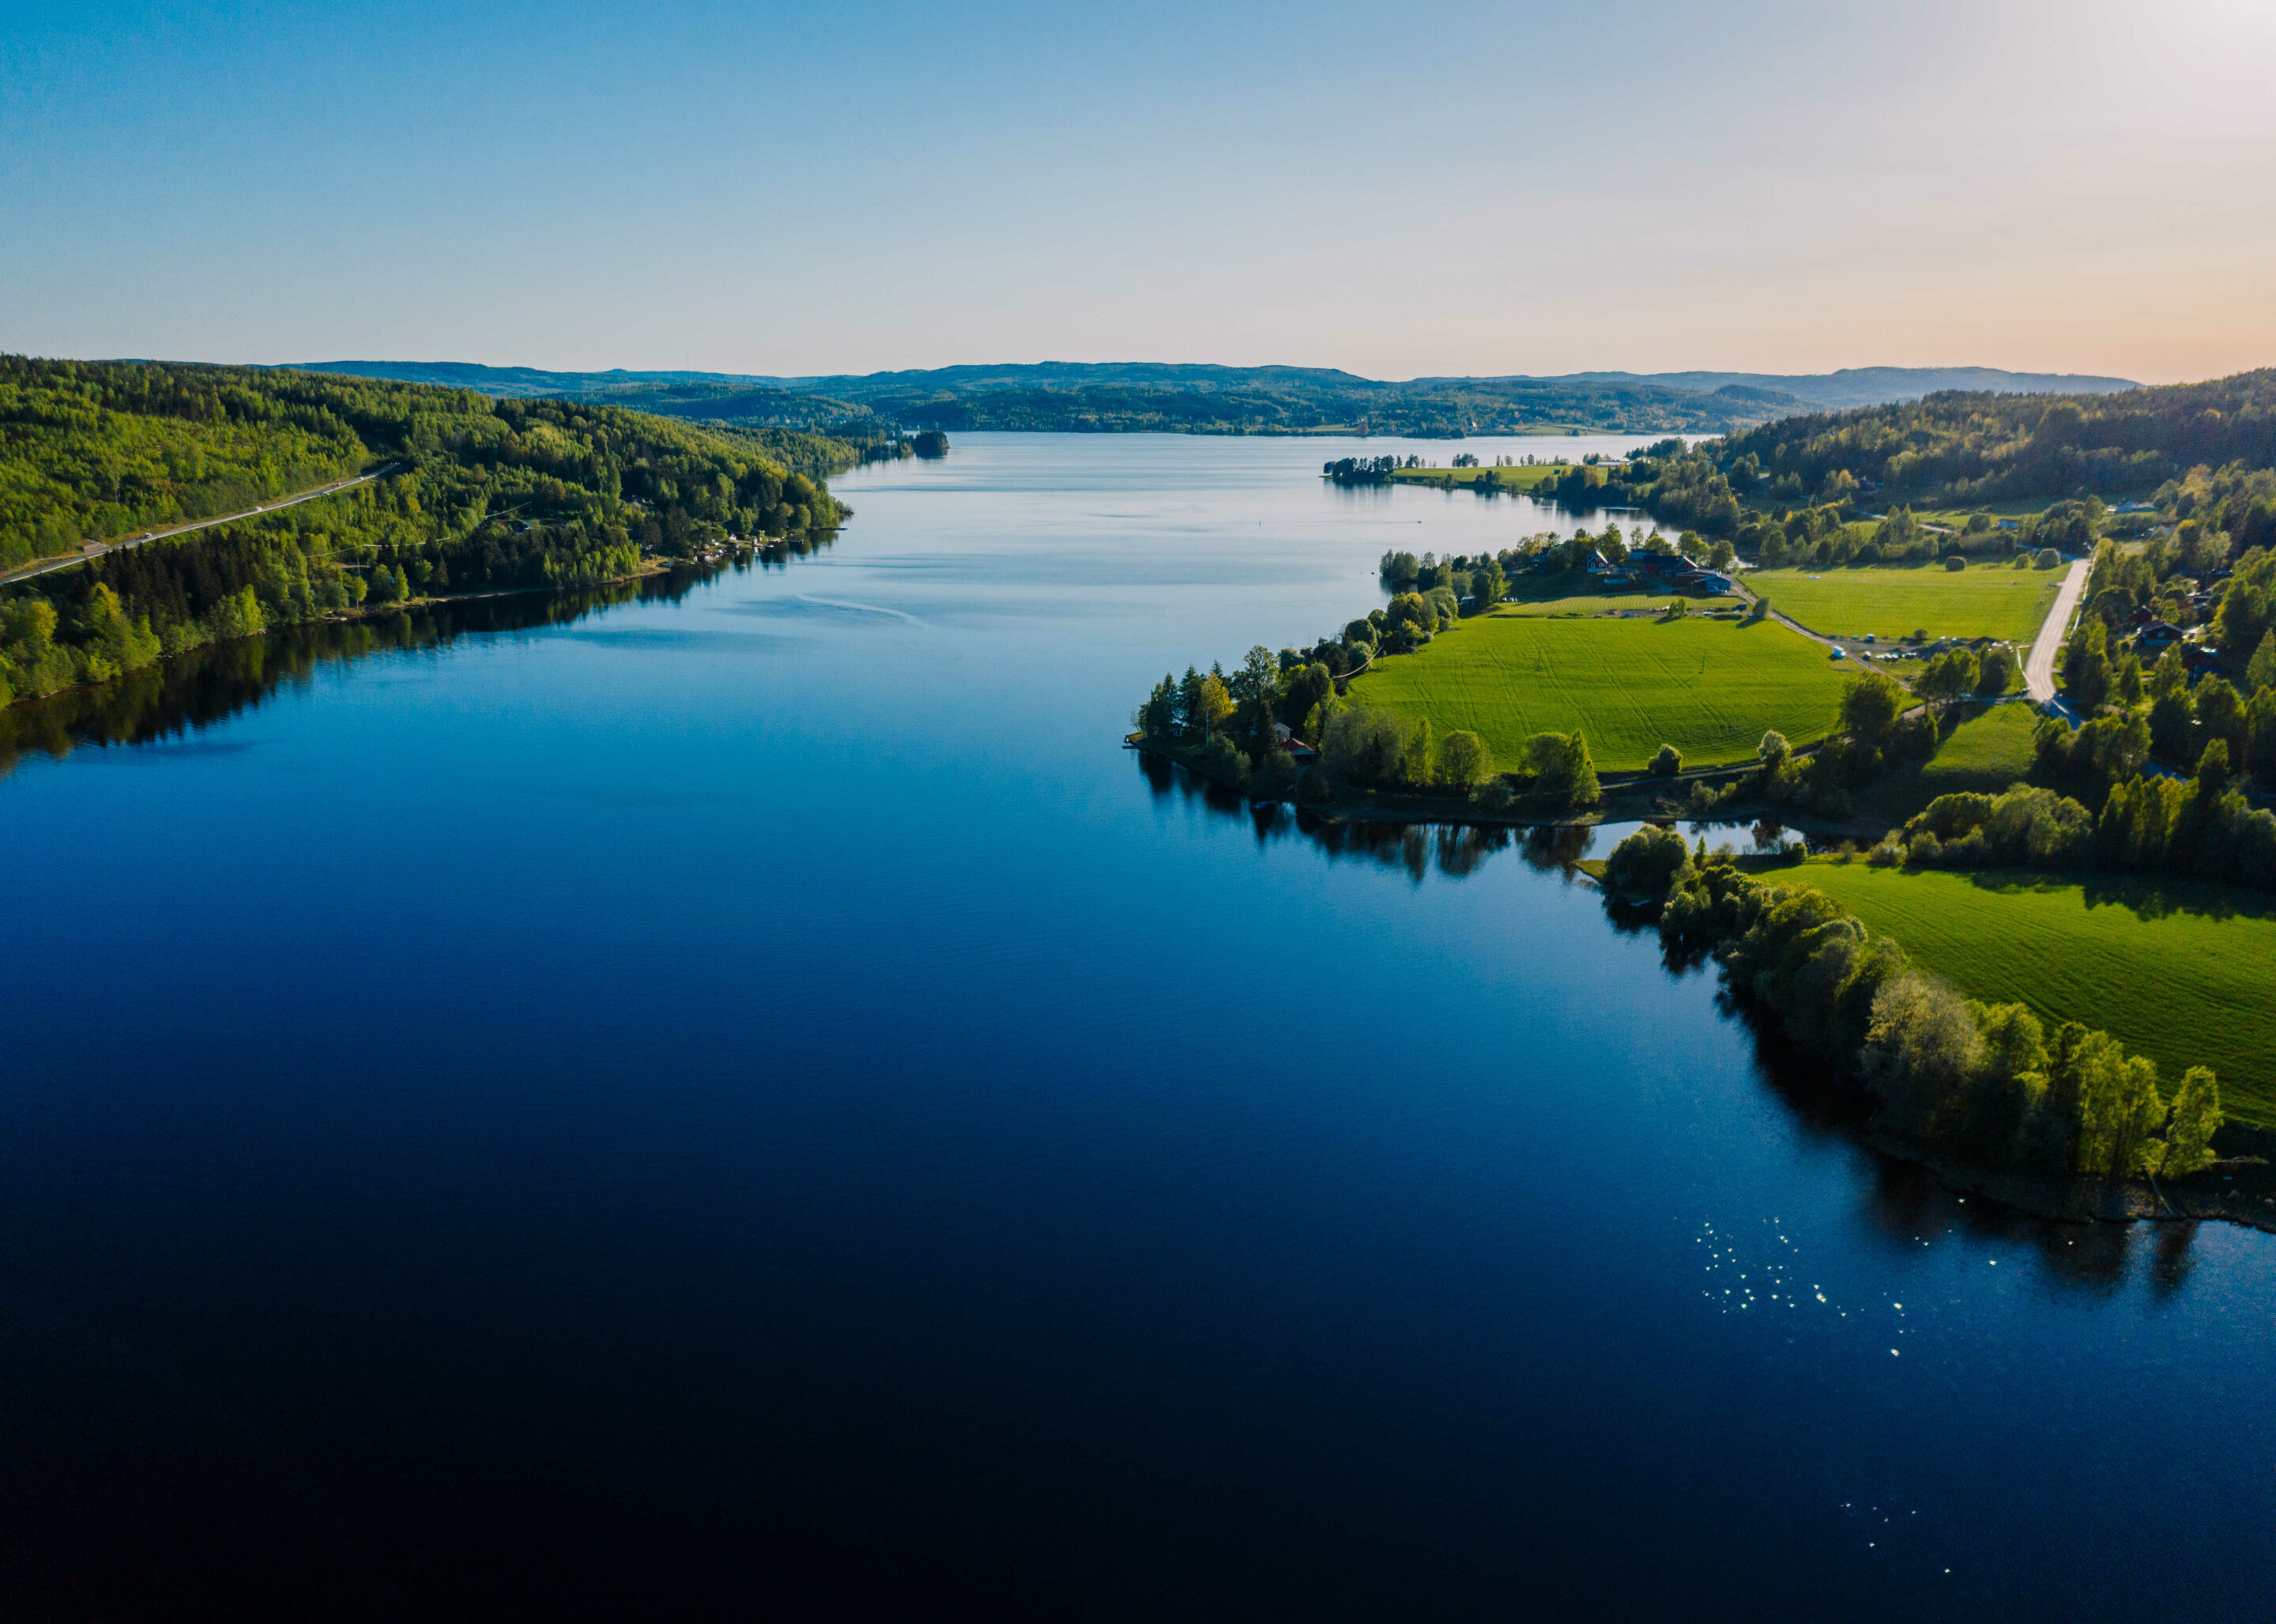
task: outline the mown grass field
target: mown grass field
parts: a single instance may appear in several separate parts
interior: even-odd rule
[[[1852,792],[1857,811],[1893,824],[1900,824],[1943,794],[1967,793],[1995,794],[2025,777],[2033,764],[2032,740],[2040,717],[2034,707],[2021,702],[1979,708],[1943,739],[1935,755],[1924,763],[1909,763],[1881,780]]]
[[[1640,770],[1665,742],[1676,746],[1690,767],[1750,760],[1764,731],[1777,729],[1797,746],[1822,739],[1832,730],[1846,678],[1821,648],[1771,622],[1743,624],[1694,617],[1674,622],[1552,618],[1498,611],[1461,621],[1414,654],[1387,656],[1351,686],[1356,702],[1430,719],[1439,734],[1466,729],[1478,732],[1498,763],[1514,765],[1524,740],[1538,731],[1583,732],[1599,770]]]
[[[1594,616],[1613,611],[1658,611],[1674,601],[1673,596],[1637,591],[1606,595],[1576,593],[1572,596],[1506,600],[1493,610],[1494,615],[1539,618],[1556,616]]]
[[[2046,1021],[2075,1020],[2106,1030],[2129,1049],[2156,1060],[2167,1093],[2190,1064],[2212,1066],[2230,1115],[2276,1128],[2276,899],[2199,883],[2098,876],[2079,882],[2027,873],[1909,872],[1815,860],[1765,878],[1813,884],[1841,902],[1875,931],[1896,938],[1916,961],[1986,1001],[2024,1003]]]
[[[1974,564],[1956,573],[1937,565],[1762,570],[1742,577],[1749,588],[1771,599],[1774,608],[1815,632],[1830,636],[1874,635],[1888,641],[1923,629],[1932,637],[1985,637],[2026,644],[2037,634],[2058,589],[2061,573]]]
[[[1567,472],[1568,465],[1534,464],[1504,467],[1397,469],[1390,476],[1394,482],[1439,484],[1449,481],[1460,486],[1473,483],[1490,474],[1498,474],[1503,488],[1526,490]],[[1564,432],[1560,427],[1545,432]]]

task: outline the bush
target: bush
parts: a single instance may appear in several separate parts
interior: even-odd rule
[[[1967,559],[1959,554],[1954,553],[1946,557],[1944,561],[1945,568],[1950,572],[1964,571],[1967,566]]]
[[[2034,560],[2034,567],[2042,570],[2052,570],[2060,566],[2061,557],[2056,549],[2050,547],[2039,550]]]
[[[1665,778],[1672,778],[1681,770],[1681,755],[1673,745],[1664,743],[1650,763],[1649,770],[1652,775]]]
[[[1195,766],[1204,774],[1236,788],[1245,788],[1249,778],[1248,760],[1231,740],[1221,734],[1210,740],[1200,753]]]
[[[1691,855],[1683,838],[1673,829],[1648,825],[1621,840],[1612,852],[1606,864],[1605,881],[1610,889],[1626,895],[1664,897],[1687,869]]]

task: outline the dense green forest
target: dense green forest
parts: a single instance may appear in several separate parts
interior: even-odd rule
[[[1732,434],[1711,450],[1714,464],[1744,494],[1758,486],[1768,499],[1798,503],[1833,499],[1860,490],[1957,505],[2147,492],[2198,466],[2276,467],[2276,368],[2211,381],[2079,398],[1948,391],[1911,402],[1792,417]]]
[[[183,537],[101,555],[85,565],[0,589],[0,702],[107,678],[187,649],[370,603],[471,592],[589,585],[633,573],[647,558],[689,558],[727,537],[792,541],[835,527],[846,515],[818,477],[854,459],[854,447],[785,430],[754,435],[705,428],[596,403],[489,398],[468,391],[383,381],[244,368],[57,361],[0,357],[0,568],[94,540],[220,512],[369,467],[393,465],[386,477],[353,490]]]
[[[800,377],[678,371],[565,372],[448,362],[331,361],[307,369],[467,387],[496,396],[543,395],[596,399],[698,420],[746,421],[816,429],[866,443],[890,426],[1078,431],[1154,430],[1265,434],[1357,430],[1443,437],[1545,428],[1643,433],[1713,434],[1792,414],[1911,398],[1950,388],[2088,394],[2135,387],[2125,379],[1963,368],[1867,368],[1820,375],[1579,373],[1555,376],[1427,377],[1391,383],[1321,368],[1047,362]]]
[[[1809,402],[1775,391],[1740,384],[1703,392],[1640,382],[1574,382],[1524,378],[1453,378],[1383,383],[1324,368],[1069,366],[1009,368],[963,368],[821,382],[832,394],[894,423],[945,429],[1090,432],[1159,431],[1218,434],[1367,433],[1430,437],[1511,433],[1544,428],[1606,432],[1715,434],[1808,407]]]

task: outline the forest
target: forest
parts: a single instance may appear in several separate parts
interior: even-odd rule
[[[1909,402],[1790,417],[1732,433],[1711,451],[1715,467],[1742,497],[1757,489],[1767,500],[1795,504],[1835,500],[1855,490],[1955,505],[2145,493],[2198,466],[2276,467],[2276,368],[2200,383],[2143,388],[2092,397],[1946,392]]]
[[[187,536],[104,554],[80,566],[0,589],[0,702],[109,678],[184,649],[364,605],[474,592],[588,586],[634,573],[647,558],[687,558],[726,538],[802,538],[837,527],[846,513],[812,472],[850,464],[853,447],[781,429],[764,436],[709,429],[588,402],[499,398],[431,386],[248,368],[56,361],[0,356],[0,567],[181,520],[221,513],[366,467],[392,466],[385,477],[350,491]]]

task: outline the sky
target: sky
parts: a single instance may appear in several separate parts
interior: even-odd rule
[[[568,5],[0,4],[0,351],[260,362],[381,358],[808,375],[983,362],[1130,360],[1339,367],[1369,376],[1703,368],[1802,373],[1864,365],[1979,365],[2175,382],[2276,363],[2276,0],[1916,0],[1908,4],[1455,4],[1420,9],[1337,5]]]

